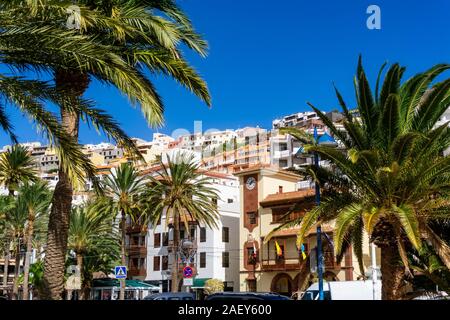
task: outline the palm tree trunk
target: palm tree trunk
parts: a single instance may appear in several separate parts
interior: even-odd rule
[[[174,214],[173,240],[173,247],[172,252],[173,260],[172,258],[171,283],[171,291],[174,292],[178,292],[178,285],[179,287],[178,278],[178,270],[179,272],[178,263],[178,254],[179,246],[180,238],[179,240],[180,234],[180,223],[179,218],[177,214]]]
[[[18,287],[19,289],[19,284],[20,264],[20,237],[18,237],[17,240],[16,252],[15,259],[15,272],[13,286],[13,298],[14,300],[18,300],[19,298]]]
[[[78,270],[80,271],[80,278],[82,284],[83,282],[83,276],[82,278],[83,272],[83,255],[77,251],[76,256]],[[81,287],[79,296],[79,300],[84,300],[85,296],[84,297],[84,292],[83,287]]]
[[[34,219],[33,217],[29,217],[28,220],[28,226],[25,238],[26,248],[26,254],[24,264],[24,271],[23,292],[23,300],[29,300],[29,274],[32,251],[32,242]]]
[[[121,250],[121,262],[122,266],[126,266],[126,247],[125,249],[126,243],[126,217],[124,212],[122,210],[121,215],[121,229],[122,233]],[[125,289],[126,279],[120,279],[120,289],[119,300],[124,300],[125,298]]]
[[[73,192],[72,184],[68,175],[62,168],[61,158],[58,175],[59,179],[54,191],[47,233],[47,244],[45,253],[44,268],[43,287],[42,298],[49,300],[61,300],[64,288],[65,259],[67,248],[68,231]],[[55,81],[57,89],[64,90],[69,96],[76,97],[80,97],[86,89],[89,83],[89,76],[73,70],[57,70],[55,73]],[[77,113],[62,109],[61,114],[62,125],[69,136],[78,141],[79,123],[79,116]]]
[[[4,295],[7,294],[8,290],[6,288],[8,284],[8,279],[9,271],[8,273],[9,266],[9,262],[11,257],[10,250],[10,241],[7,241],[5,249],[4,262],[3,284],[4,288],[3,293]]]
[[[389,246],[383,246],[381,249],[381,264],[382,286],[382,300],[397,300],[401,299],[402,294],[401,290],[404,273],[404,266],[402,266],[400,257],[397,246],[393,245]]]

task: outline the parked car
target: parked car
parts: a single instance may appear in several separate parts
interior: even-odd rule
[[[381,300],[381,281],[377,280],[375,283],[375,299],[374,296],[373,284],[372,280],[367,280],[363,281],[332,281],[323,283],[324,296],[324,300],[375,300]],[[311,285],[306,291],[299,294],[297,300],[318,300],[319,290],[317,282]]]
[[[145,297],[144,300],[195,300],[195,295],[194,293],[182,292],[170,293],[172,292],[165,292],[163,293],[159,293],[150,295]]]
[[[223,300],[293,300],[288,297],[281,295],[277,293],[265,292],[221,292],[219,293],[211,294],[204,299],[208,301]]]

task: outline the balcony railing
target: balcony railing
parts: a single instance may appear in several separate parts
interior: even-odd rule
[[[147,247],[144,245],[128,245],[127,248],[128,254],[131,255],[135,255],[146,256],[147,254]]]
[[[126,229],[126,232],[129,233],[146,233],[148,228],[145,225],[144,227],[140,225],[128,225]]]
[[[289,150],[283,150],[281,151],[274,151],[273,156],[274,159],[287,158],[287,157],[291,156],[291,151]]]
[[[128,274],[130,276],[144,276],[144,278],[147,274],[145,273],[147,273],[145,268],[141,268],[131,267],[130,269],[129,267]]]
[[[298,257],[294,258],[267,259],[262,259],[261,262],[261,266],[262,270],[267,271],[282,271],[297,270],[299,269],[302,262],[300,261]]]
[[[287,257],[278,259],[272,258],[266,258],[261,260],[261,266],[262,270],[267,271],[283,271],[298,270],[303,262],[299,257],[295,257],[289,256],[291,257]],[[333,252],[328,250],[323,252],[324,260],[324,270],[331,269],[335,269],[336,266]]]

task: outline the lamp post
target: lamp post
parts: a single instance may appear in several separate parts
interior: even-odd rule
[[[195,247],[194,249],[194,244],[191,240],[187,239],[184,239],[181,244],[180,256],[181,256],[187,266],[190,266],[191,259],[192,259],[196,252]],[[186,286],[186,292],[189,292],[189,286]]]
[[[319,300],[324,300],[323,279],[323,263],[322,240],[322,234],[321,225],[319,224],[316,229],[317,245],[317,266],[319,289]],[[317,127],[314,127],[314,139],[316,144],[320,145],[324,145],[332,147],[336,147],[337,145],[336,141],[329,135],[323,136],[324,140],[321,142],[318,136]],[[321,205],[320,204],[320,186],[316,178],[315,185],[315,201],[317,206]],[[317,169],[319,168],[319,156],[317,152],[314,152],[314,164]]]
[[[317,243],[317,257],[318,271],[319,293],[319,300],[324,300],[323,283],[323,267],[322,258],[323,258],[321,246],[322,246],[321,235],[321,225],[319,224],[316,231]],[[316,178],[315,185],[315,201],[317,206],[321,205],[320,204],[320,187],[318,182]],[[319,157],[317,151],[314,154],[314,163],[317,169],[319,168]],[[318,136],[317,129],[318,128],[314,127],[314,139],[317,145],[318,143]]]

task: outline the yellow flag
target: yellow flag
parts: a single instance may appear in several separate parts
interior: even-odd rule
[[[277,241],[275,239],[275,242],[276,252],[278,256],[282,256],[283,255],[282,250]]]

